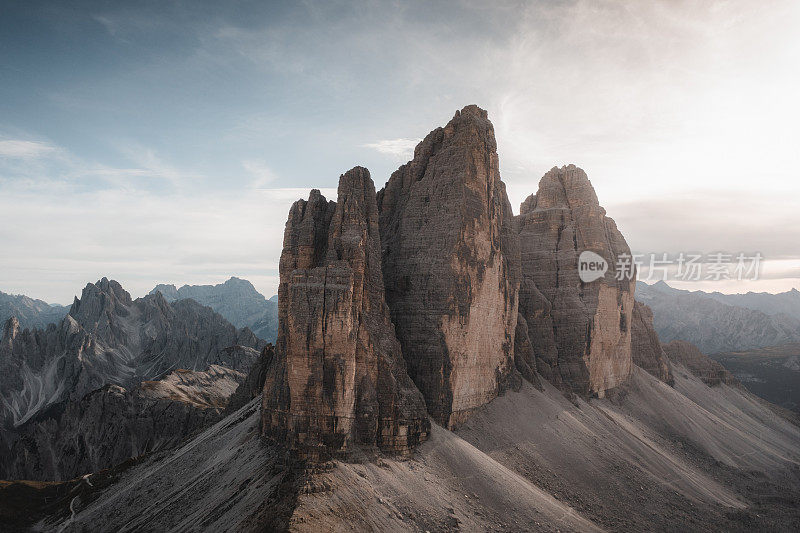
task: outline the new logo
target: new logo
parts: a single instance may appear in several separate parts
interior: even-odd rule
[[[589,283],[602,277],[608,269],[608,265],[604,258],[597,254],[591,251],[585,251],[580,254],[578,261],[578,271],[580,279],[585,283]]]

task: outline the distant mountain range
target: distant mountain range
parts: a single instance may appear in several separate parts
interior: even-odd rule
[[[709,363],[720,364],[751,392],[781,407],[800,413],[800,395],[797,388],[800,383],[800,294],[796,289],[779,294],[759,293],[733,294],[709,293],[676,289],[661,281],[652,285],[638,281],[635,298],[652,309],[654,317],[654,328],[672,358],[692,352],[691,342],[713,359],[700,365],[706,379],[712,374],[723,375]]]
[[[109,383],[126,386],[163,376],[175,369],[204,370],[211,364],[219,364],[245,373],[264,345],[249,329],[237,329],[213,310],[189,299],[170,303],[158,294],[133,300],[118,282],[104,278],[95,284],[90,283],[84,288],[80,299],[76,298],[67,315],[59,324],[51,324],[45,329],[22,330],[18,321],[12,318],[6,322],[0,346],[0,424],[18,426],[50,406],[67,399],[79,398],[88,392]],[[233,346],[245,347],[249,352],[227,352]]]
[[[185,285],[179,288],[170,284],[158,284],[149,294],[161,292],[167,303],[185,299],[192,299],[201,304],[210,307],[238,328],[248,327],[256,336],[268,342],[274,342],[277,336],[277,294],[267,299],[247,280],[233,277],[223,283],[215,285]],[[70,306],[52,304],[23,295],[8,294],[0,291],[0,324],[4,324],[10,317],[16,317],[21,329],[45,328],[50,324],[58,324],[70,311]]]
[[[0,323],[4,323],[13,316],[17,318],[21,328],[45,328],[49,323],[59,323],[69,311],[69,306],[65,306],[54,304],[49,304],[41,300],[31,298],[24,295],[18,295],[8,294],[0,291]]]
[[[718,292],[708,293],[704,293],[722,303],[739,307],[742,307],[762,312],[769,315],[788,315],[800,320],[800,292],[795,287],[789,291],[776,294],[762,292],[760,293],[750,292],[742,294],[723,294]]]
[[[247,327],[259,337],[269,342],[274,342],[277,336],[278,321],[277,300],[277,295],[267,300],[248,280],[232,277],[225,282],[217,285],[185,285],[179,288],[170,284],[159,284],[148,294],[153,295],[159,291],[167,301],[171,302],[184,299],[192,299],[203,305],[209,306],[239,328]]]
[[[653,310],[655,330],[664,344],[674,340],[684,340],[696,345],[702,352],[711,354],[721,352],[743,350],[800,342],[800,293],[795,289],[780,294],[754,293],[726,295],[717,292],[709,293],[676,289],[661,281],[651,285],[638,281],[635,294],[636,299],[648,305]]]
[[[133,300],[117,281],[105,279],[87,285],[60,322],[43,328],[22,329],[19,321],[12,317],[6,321],[0,341],[0,477],[15,476],[58,479],[81,474],[80,467],[103,468],[113,465],[115,460],[148,451],[170,442],[177,442],[212,418],[209,409],[222,411],[224,402],[192,398],[191,387],[186,386],[186,372],[204,373],[213,365],[221,367],[211,375],[192,378],[206,390],[210,384],[228,383],[224,387],[230,394],[266,345],[247,328],[237,329],[221,315],[189,298],[169,303],[160,293]],[[85,462],[51,461],[61,455],[84,455]],[[184,372],[165,380],[174,370]],[[110,415],[105,409],[117,410],[117,415]],[[171,406],[176,400],[184,406]]]

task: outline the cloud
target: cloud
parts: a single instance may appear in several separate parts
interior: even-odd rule
[[[116,279],[135,296],[146,294],[157,282],[184,283],[217,283],[235,275],[249,279],[267,297],[277,292],[278,266],[287,214],[293,202],[309,195],[309,188],[280,188],[162,195],[155,192],[111,189],[63,195],[56,191],[10,192],[0,194],[0,242],[4,243],[0,259],[1,291],[27,294],[52,302],[68,303],[86,283],[106,276]],[[325,189],[322,194],[335,199],[335,189]],[[30,220],[31,212],[36,214],[35,222]]]
[[[195,172],[179,168],[167,162],[152,149],[137,143],[119,144],[117,149],[136,165],[136,169],[124,169],[128,175],[139,176],[157,180],[162,180],[177,188],[186,187],[201,176]]]
[[[16,140],[4,140],[0,141],[0,157],[14,158],[19,159],[32,159],[39,158],[43,156],[51,154],[56,151],[55,147],[47,143],[34,141]]]
[[[796,196],[779,191],[748,192],[709,190],[672,192],[657,198],[647,198],[626,202],[603,202],[609,214],[616,222],[632,250],[643,253],[664,253],[695,252],[707,254],[722,251],[730,253],[745,253],[760,252],[769,260],[800,258],[800,250],[797,245],[800,240],[800,226],[797,222],[797,207]]]
[[[107,16],[99,15],[93,15],[92,18],[97,22],[102,25],[107,32],[113,37],[115,38],[119,31],[119,26],[116,21],[113,20]]]
[[[411,139],[398,138],[396,139],[380,140],[375,142],[362,145],[364,147],[373,149],[383,154],[390,155],[392,158],[405,161],[412,158],[417,144],[423,140],[421,138]]]
[[[276,176],[264,161],[258,160],[246,160],[242,162],[242,166],[253,179],[251,186],[255,188],[263,188],[276,180]]]
[[[0,141],[0,191],[44,191],[57,189],[64,193],[106,188],[117,188],[126,190],[149,189],[164,189],[164,184],[175,190],[185,188],[200,176],[194,172],[181,169],[164,161],[153,149],[137,144],[120,144],[117,151],[134,165],[129,167],[113,166],[83,158],[62,147],[50,142],[11,139]]]
[[[800,89],[796,65],[799,41],[791,30],[800,20],[800,3],[778,2],[768,11],[745,1],[687,3],[671,2],[578,1],[547,6],[530,4],[509,33],[510,40],[486,51],[502,69],[486,69],[492,77],[489,111],[496,128],[504,178],[510,184],[534,183],[551,166],[574,163],[586,169],[603,199],[631,199],[645,189],[653,196],[695,186],[700,179],[709,189],[757,189],[756,175],[777,186],[797,189],[794,170],[800,165],[797,131],[785,117],[797,115],[800,109],[796,95]],[[477,86],[485,86],[490,80],[480,80]],[[548,21],[545,27],[535,21]]]
[[[143,145],[116,146],[126,159],[105,164],[20,134],[0,143],[0,234],[0,281],[14,280],[22,293],[39,283],[44,297],[65,292],[96,276],[113,274],[145,289],[155,281],[210,282],[234,273],[274,280],[286,209],[308,190],[278,189],[291,184],[330,185],[340,171],[358,162],[369,167],[378,182],[411,155],[419,138],[469,102],[486,107],[495,126],[502,175],[514,206],[535,190],[540,176],[555,164],[576,163],[587,171],[603,204],[636,250],[647,252],[698,250],[761,251],[770,260],[800,256],[796,199],[800,196],[798,134],[791,117],[800,112],[797,26],[800,3],[784,0],[765,8],[744,0],[689,3],[574,0],[569,2],[459,2],[419,7],[369,2],[354,5],[302,3],[281,11],[265,5],[251,12],[222,6],[204,18],[181,4],[151,9],[116,7],[93,18],[115,69],[82,48],[72,50],[70,75],[48,78],[51,93],[33,124],[42,124],[51,104],[72,114],[53,115],[80,128],[54,128],[51,135],[85,135],[75,143],[100,152],[110,137],[140,136]],[[49,90],[38,81],[32,85],[19,85],[30,96]],[[112,47],[105,35],[128,39],[135,47]],[[273,211],[274,219],[245,218],[249,211]],[[246,184],[231,178],[238,172],[250,179]],[[264,232],[277,234],[276,241],[262,241]]]

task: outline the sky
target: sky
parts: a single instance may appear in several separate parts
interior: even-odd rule
[[[69,303],[85,284],[106,276],[120,281],[135,297],[145,294],[157,283],[219,283],[233,275],[249,279],[266,296],[276,293],[283,229],[290,204],[316,187],[333,199],[339,175],[358,164],[369,168],[378,189],[411,155],[417,141],[469,103],[487,109],[496,131],[501,170],[515,212],[550,167],[573,163],[587,171],[600,200],[636,254],[762,254],[759,280],[673,281],[675,287],[730,292],[783,291],[800,285],[800,1],[753,1],[368,2],[12,2],[0,0],[0,291],[23,294],[57,303]]]

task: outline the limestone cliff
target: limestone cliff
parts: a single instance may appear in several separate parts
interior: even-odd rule
[[[584,396],[595,395],[603,396],[605,391],[621,384],[631,374],[631,321],[633,308],[634,280],[614,276],[618,256],[630,253],[629,247],[613,221],[599,204],[596,194],[584,171],[572,165],[550,170],[541,179],[538,192],[524,201],[516,221],[519,232],[522,273],[519,300],[520,313],[526,320],[539,372],[554,384]],[[578,259],[583,251],[591,251],[601,256],[608,263],[608,270],[601,278],[585,283],[579,278]]]
[[[230,397],[225,409],[225,415],[230,414],[240,409],[252,400],[262,394],[267,373],[269,369],[272,365],[275,354],[274,345],[268,344],[262,351],[258,358],[253,363],[243,382],[239,385]]]
[[[401,352],[384,298],[377,208],[374,185],[366,168],[356,167],[340,177],[337,202],[329,202],[315,189],[307,201],[298,201],[291,208],[284,235],[284,246],[280,261],[279,308],[279,329],[274,360],[265,379],[262,412],[262,429],[265,436],[281,441],[309,456],[345,451],[354,444],[373,444],[383,449],[403,452],[427,437],[429,425],[422,396],[406,374]]]
[[[437,422],[451,429],[462,422],[473,409],[497,397],[504,380],[512,370],[517,315],[519,275],[518,241],[513,228],[513,215],[500,174],[493,127],[485,111],[475,106],[466,106],[445,127],[434,130],[416,147],[413,160],[396,170],[378,196],[384,279],[387,300],[410,375],[425,397],[428,411]]]

